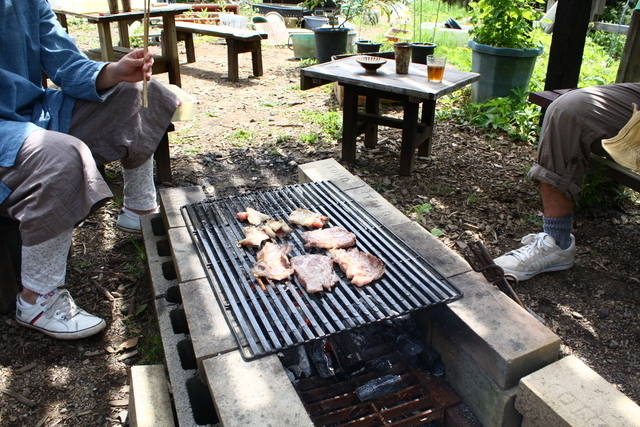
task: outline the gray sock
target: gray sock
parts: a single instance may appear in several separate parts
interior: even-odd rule
[[[558,246],[562,249],[567,249],[571,244],[572,219],[573,217],[571,214],[560,217],[554,218],[543,217],[543,230],[552,237],[554,238]]]
[[[124,189],[123,187],[124,198],[123,205],[130,209],[145,211],[153,209],[157,207],[156,192],[155,185],[153,179],[153,158],[151,158],[141,166],[135,169],[123,169]]]

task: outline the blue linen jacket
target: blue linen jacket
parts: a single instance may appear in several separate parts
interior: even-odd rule
[[[102,101],[108,95],[97,93],[95,84],[98,74],[107,63],[91,61],[83,55],[60,25],[46,0],[0,0],[0,167],[12,167],[25,138],[35,130],[45,129],[68,133],[76,98]],[[43,88],[41,80],[41,70],[45,71],[51,80],[62,89]],[[11,193],[11,189],[0,182],[0,204]]]

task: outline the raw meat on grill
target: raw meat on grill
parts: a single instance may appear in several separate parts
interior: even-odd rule
[[[275,235],[271,237],[279,236],[277,237],[285,237],[293,232],[293,228],[292,230],[283,220],[270,220],[265,224],[265,228],[269,228]]]
[[[314,230],[301,233],[305,242],[304,247],[308,249],[313,247],[318,248],[330,249],[337,248],[345,248],[353,246],[356,241],[356,235],[340,227],[333,227],[329,228]]]
[[[246,221],[253,225],[258,225],[265,221],[272,219],[270,216],[262,213],[254,209],[250,208],[246,208],[246,212],[237,212],[236,216],[239,220]]]
[[[292,275],[294,271],[287,257],[288,253],[292,250],[293,245],[289,244],[281,246],[268,241],[257,255],[258,261],[250,272],[256,277],[265,277],[274,280],[283,280]]]
[[[330,291],[339,280],[333,269],[333,259],[325,255],[313,254],[307,254],[296,256],[291,258],[291,265],[294,270],[297,277],[308,293],[316,293],[325,290]]]
[[[306,209],[299,208],[294,211],[290,213],[289,218],[288,218],[290,222],[301,225],[307,227],[312,227],[321,228],[329,221],[329,217],[310,211]]]
[[[351,281],[351,283],[359,287],[366,285],[377,279],[381,278],[384,273],[385,269],[384,263],[378,258],[372,255],[360,251],[354,247],[349,249],[333,249],[329,250],[330,254],[339,265],[341,269]]]
[[[267,240],[271,237],[265,230],[263,226],[259,228],[254,226],[250,226],[248,227],[244,227],[245,238],[237,243],[240,246],[260,246],[263,241]]]

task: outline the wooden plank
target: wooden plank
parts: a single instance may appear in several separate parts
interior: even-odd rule
[[[616,82],[636,82],[640,81],[640,63],[638,59],[640,54],[640,11],[634,10],[632,14],[630,29],[626,41],[625,46],[618,70]]]
[[[636,191],[640,192],[640,173],[637,172],[625,167],[606,157],[591,153],[590,157],[594,161],[603,165],[607,168],[606,173],[612,180],[630,188]]]
[[[545,83],[545,90],[561,88],[574,87],[578,86],[579,75],[588,27],[590,20],[590,15],[592,0],[564,0],[558,3],[553,35],[549,55],[549,59]]]
[[[180,22],[176,22],[175,27],[177,32],[182,33],[188,33],[205,35],[224,38],[233,38],[233,39],[250,41],[267,39],[269,35],[265,32],[262,32],[236,28],[227,26],[203,24]]]

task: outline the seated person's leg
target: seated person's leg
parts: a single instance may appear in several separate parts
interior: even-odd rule
[[[141,101],[142,83],[122,83],[116,87],[113,93],[102,103],[79,100],[75,106],[70,133],[85,142],[91,150],[98,164],[105,164],[115,160],[120,160],[123,166],[124,188],[124,208],[118,220],[118,228],[125,232],[141,233],[139,215],[155,212],[157,206],[153,176],[153,154],[166,130],[179,103],[177,96],[152,79],[148,86],[148,108],[143,108]]]
[[[553,102],[546,113],[541,131],[537,159],[529,173],[529,179],[540,184],[543,207],[543,232],[525,236],[522,240],[523,246],[494,260],[507,273],[515,275],[519,280],[526,280],[540,273],[567,269],[573,265],[575,254],[575,239],[571,233],[573,205],[580,197],[582,192],[582,178],[589,165],[589,154],[600,147],[600,140],[615,135],[626,123],[632,115],[632,103],[640,103],[640,84],[630,83],[585,88],[566,93]]]
[[[0,180],[12,189],[12,193],[0,206],[0,213],[20,221],[20,231],[23,244],[21,269],[23,289],[17,300],[16,320],[21,324],[41,331],[56,338],[71,339],[86,337],[104,329],[105,321],[78,309],[67,291],[58,287],[64,285],[67,256],[71,242],[72,228],[88,215],[103,205],[112,195],[96,167],[90,151],[82,142],[71,136],[56,132],[41,130],[33,133],[25,140],[13,167],[0,169]]]

